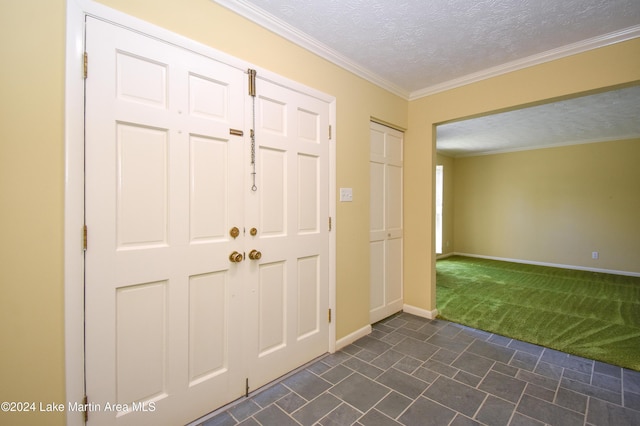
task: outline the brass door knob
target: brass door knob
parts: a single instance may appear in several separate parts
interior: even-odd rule
[[[249,258],[253,260],[260,260],[262,255],[260,251],[253,249],[249,254]]]
[[[230,254],[229,259],[232,263],[242,262],[244,258],[242,254],[237,252],[238,251],[235,251]]]

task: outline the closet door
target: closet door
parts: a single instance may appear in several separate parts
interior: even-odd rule
[[[232,227],[242,228],[244,202],[239,183],[243,182],[244,139],[230,134],[230,128],[244,129],[245,72],[165,43],[89,17],[87,27],[88,76],[86,80],[86,221],[89,236],[86,254],[86,376],[88,400],[103,409],[89,413],[92,424],[184,424],[245,393],[245,369],[243,355],[244,263],[230,262],[229,253],[243,251],[242,240],[229,234]]]
[[[402,273],[403,249],[403,132],[372,122],[370,126],[370,322],[373,323],[401,310],[403,305],[403,277]]]

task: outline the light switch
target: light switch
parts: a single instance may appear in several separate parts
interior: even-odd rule
[[[353,200],[352,189],[353,188],[340,188],[340,201],[343,202],[350,202]]]

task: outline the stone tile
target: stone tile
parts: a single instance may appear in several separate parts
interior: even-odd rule
[[[635,426],[640,425],[640,411],[637,411],[622,407],[594,398],[590,398],[589,401],[587,417],[587,422],[596,425],[601,425],[605,426],[609,425],[614,426]]]
[[[451,426],[478,426],[482,424],[463,415],[459,414],[457,414],[453,421],[448,425]]]
[[[251,399],[248,399],[230,408],[228,411],[239,423],[249,417],[261,409],[262,408]]]
[[[333,367],[329,365],[322,362],[323,361],[319,361],[305,368],[309,371],[317,375],[321,375],[328,370],[332,368]]]
[[[640,394],[636,394],[631,392],[624,392],[624,405],[625,407],[633,409],[637,411],[640,411]]]
[[[499,335],[494,334],[486,341],[500,346],[509,346],[509,345],[512,340],[511,338],[506,337]]]
[[[366,362],[370,362],[374,359],[380,355],[378,354],[365,349],[361,349],[355,356],[359,359],[360,359]]]
[[[411,338],[406,338],[406,339],[394,346],[393,349],[395,351],[419,360],[425,361],[438,351],[439,348],[433,345]]]
[[[322,359],[322,362],[332,367],[333,367],[341,363],[342,363],[348,359],[352,356],[342,350],[337,352],[336,352],[327,356]]]
[[[450,351],[446,349],[441,348],[429,359],[436,361],[449,365],[457,359],[460,355],[460,353]]]
[[[312,373],[306,370],[303,370],[283,380],[283,384],[307,400],[313,399],[328,389],[331,385],[330,383],[318,377]]]
[[[331,388],[330,392],[334,395],[356,408],[362,412],[366,412],[388,394],[389,390],[383,386],[373,381],[358,373],[354,373],[338,384]]]
[[[388,344],[377,339],[372,338],[368,336],[364,336],[352,344],[356,345],[371,352],[379,355],[391,348],[391,345]]]
[[[528,382],[524,392],[527,394],[535,397],[549,402],[553,402],[556,395],[556,391],[551,390]]]
[[[420,425],[423,426],[438,426],[447,425],[456,416],[456,412],[432,401],[423,397],[419,397],[398,419],[403,425],[410,426]]]
[[[392,367],[408,374],[412,374],[417,368],[421,367],[423,361],[407,356],[400,360]]]
[[[534,371],[537,374],[553,379],[559,380],[562,376],[564,371],[563,367],[545,362],[539,362]]]
[[[391,333],[381,339],[381,341],[382,341],[391,345],[394,345],[398,343],[403,340],[406,336],[403,335],[398,333]]]
[[[545,426],[544,423],[521,414],[516,412],[514,413],[509,426]]]
[[[477,385],[481,382],[482,378],[483,377],[476,376],[470,373],[461,370],[452,378],[455,380],[470,386],[473,387],[477,387]]]
[[[397,392],[392,391],[375,406],[374,408],[392,418],[397,418],[413,401],[413,400]]]
[[[618,393],[622,392],[622,379],[594,372],[592,376],[591,385],[614,392]]]
[[[238,424],[238,426],[262,426],[252,417],[251,417],[247,419]]]
[[[404,327],[403,328],[399,328],[396,332],[407,337],[410,337],[417,340],[422,341],[423,341],[430,337],[432,335]]]
[[[496,345],[486,342],[475,340],[469,347],[468,351],[487,358],[507,364],[508,364],[511,359],[516,351],[512,349]]]
[[[588,396],[560,387],[556,393],[555,404],[584,414],[586,411]]]
[[[553,364],[566,368],[584,373],[592,374],[594,361],[571,355],[554,350],[546,348],[541,357],[541,361],[547,362]]]
[[[395,328],[389,326],[383,323],[377,323],[372,326],[374,330],[378,330],[388,334],[389,333],[393,333],[391,332],[395,331]]]
[[[592,396],[615,404],[622,405],[622,397],[621,393],[617,393],[613,392],[600,388],[577,381],[565,378],[563,378],[561,382],[561,387],[562,387],[590,396]]]
[[[400,353],[393,350],[389,350],[381,354],[371,362],[371,364],[384,370],[388,369],[405,356]]]
[[[462,330],[462,329],[455,324],[453,323],[447,323],[445,326],[440,328],[437,332],[440,335],[452,338],[456,337]]]
[[[533,355],[540,356],[544,350],[544,348],[540,346],[533,344],[516,340],[512,340],[507,347],[514,349],[518,351],[526,352]]]
[[[534,371],[537,365],[539,358],[538,356],[525,352],[520,351],[516,351],[516,352],[511,360],[510,365],[515,366],[513,367],[524,369],[530,371]]]
[[[559,380],[551,378],[534,373],[523,370],[518,370],[516,377],[517,378],[536,385],[541,386],[554,391],[556,390],[558,386]]]
[[[374,409],[372,409],[364,416],[359,419],[359,424],[362,424],[364,426],[396,426],[402,424],[388,417],[382,413]]]
[[[257,421],[264,425],[292,426],[300,426],[297,422],[286,413],[280,409],[277,405],[272,404],[266,408],[255,414],[254,417]]]
[[[294,419],[304,425],[312,425],[322,418],[342,403],[334,396],[328,393],[324,393],[298,410],[293,415]]]
[[[277,401],[276,404],[287,413],[291,413],[295,411],[305,404],[307,403],[307,401],[295,393],[291,392],[285,396]]]
[[[518,401],[524,390],[527,382],[492,371],[487,374],[478,387],[479,389],[514,403]]]
[[[228,411],[224,411],[209,419],[199,425],[200,426],[233,426],[237,424],[237,421],[230,415]]]
[[[431,383],[436,380],[439,375],[439,374],[433,371],[423,367],[420,368],[414,372],[413,376],[428,383]]]
[[[512,377],[515,377],[519,371],[519,369],[515,367],[504,364],[504,363],[497,362],[493,365],[492,370],[493,370],[503,374],[508,375]]]
[[[376,381],[410,398],[414,399],[420,395],[429,385],[425,382],[405,373],[394,369],[391,369],[379,376]]]
[[[633,371],[628,369],[623,369],[623,375],[624,391],[631,392],[638,394],[640,394],[640,372]]]
[[[335,384],[339,382],[345,378],[353,373],[353,370],[342,365],[337,365],[323,374],[321,377],[331,383]]]
[[[612,365],[597,361],[595,361],[594,366],[594,373],[598,373],[618,378],[622,378],[622,368],[617,366]]]
[[[476,415],[476,419],[485,424],[495,426],[508,425],[516,405],[514,404],[499,398],[489,395],[484,403]]]
[[[527,416],[551,425],[568,426],[580,426],[584,425],[584,415],[578,413],[525,394],[522,397],[517,407],[517,411]]]
[[[427,339],[426,342],[433,345],[437,346],[441,348],[447,349],[453,352],[460,353],[464,351],[469,345],[468,343],[459,341],[436,333]]]
[[[342,364],[342,365],[360,373],[369,378],[374,379],[385,371],[371,364],[356,358],[351,358]]]
[[[468,352],[463,352],[451,365],[454,367],[472,374],[482,377],[489,371],[494,364],[494,361]]]
[[[441,376],[422,394],[424,396],[445,406],[468,416],[472,417],[483,402],[487,394],[464,384]]]
[[[263,408],[276,401],[291,392],[290,390],[279,383],[278,383],[253,396],[253,401]]]
[[[432,360],[427,360],[423,365],[423,367],[448,377],[454,377],[459,370],[445,364]]]
[[[354,423],[358,418],[362,416],[361,412],[347,404],[343,403],[318,422],[323,426],[339,426],[350,425]]]
[[[564,369],[563,377],[584,383],[589,384],[591,384],[591,374],[588,374],[573,370],[568,369]]]

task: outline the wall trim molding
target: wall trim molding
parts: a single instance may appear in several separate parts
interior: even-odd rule
[[[479,258],[502,261],[526,264],[560,268],[586,271],[619,275],[631,276],[636,277],[640,277],[640,272],[636,272],[596,268],[574,265],[560,264],[554,263],[533,261],[521,259],[506,258],[500,257],[466,253],[459,252],[455,252],[454,255]]]
[[[410,101],[522,69],[581,53],[602,47],[640,37],[640,25],[630,27],[563,46],[483,70],[421,89],[416,91],[410,92],[385,79],[351,60],[333,49],[268,13],[244,0],[211,0],[266,29],[334,64],[398,96]]]
[[[341,349],[345,347],[359,339],[371,333],[372,331],[372,326],[369,324],[351,333],[344,337],[337,340],[335,346],[336,351]]]
[[[435,319],[439,313],[437,309],[429,310],[425,310],[425,309],[406,304],[403,304],[403,312],[414,315],[429,319]]]

